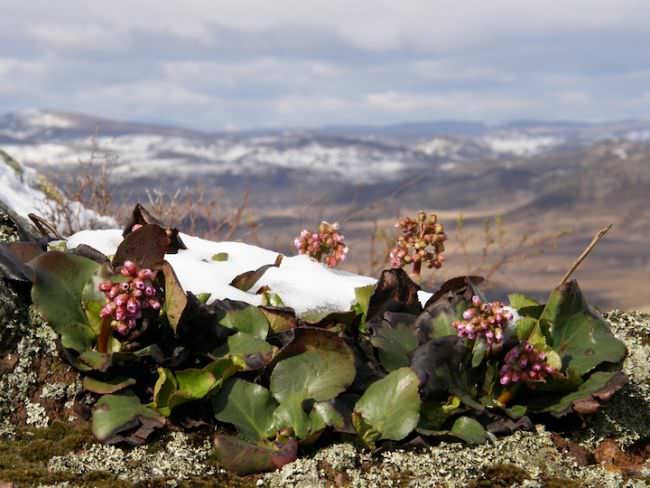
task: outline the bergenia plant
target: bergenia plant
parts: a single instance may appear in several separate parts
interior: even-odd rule
[[[419,211],[415,218],[407,217],[402,218],[395,226],[399,232],[397,243],[390,253],[390,263],[393,268],[401,268],[408,265],[412,265],[412,271],[414,275],[419,276],[423,265],[429,268],[439,269],[444,261],[444,243],[447,239],[443,225],[438,222],[437,214]]]
[[[376,284],[357,289],[353,307],[318,317],[298,316],[273,290],[265,289],[261,306],[185,293],[165,255],[186,252],[178,234],[138,206],[112,261],[91,248],[45,252],[28,263],[33,270],[31,295],[36,309],[48,320],[58,336],[63,357],[83,375],[84,402],[94,403],[91,429],[101,442],[140,444],[169,423],[175,427],[212,424],[215,454],[227,469],[243,474],[275,469],[293,460],[322,436],[329,441],[353,437],[373,450],[385,443],[404,443],[454,437],[471,444],[554,417],[592,413],[627,381],[620,366],[627,352],[623,343],[613,336],[606,321],[588,303],[574,280],[555,288],[545,305],[522,295],[510,295],[508,304],[485,300],[479,288],[481,277],[457,277],[442,284],[423,305],[419,288],[402,269],[384,270]],[[440,267],[445,233],[435,216],[422,212],[415,218],[400,221],[401,238],[394,252],[394,265],[415,264]],[[333,266],[345,256],[343,240],[336,226],[323,222],[317,234],[306,231],[295,242],[300,251]],[[282,266],[281,258],[235,277],[230,284],[245,294],[268,269]],[[16,259],[15,270],[25,266]]]
[[[300,254],[305,254],[320,262],[324,262],[328,267],[333,267],[345,260],[348,252],[348,247],[344,242],[344,237],[339,231],[339,224],[322,221],[318,228],[318,232],[314,232],[304,229],[294,241],[294,245]]]

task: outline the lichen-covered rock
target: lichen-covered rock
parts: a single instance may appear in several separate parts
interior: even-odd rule
[[[0,200],[0,243],[5,242],[14,242],[20,239],[26,239],[30,237],[36,237],[37,233],[33,226],[26,220],[12,211]]]
[[[632,312],[613,311],[605,315],[615,335],[626,343],[628,354],[623,364],[623,371],[629,376],[629,383],[608,402],[605,407],[589,418],[585,428],[577,430],[572,434],[573,438],[593,448],[607,438],[614,437],[626,447],[642,439],[650,439],[650,315]]]

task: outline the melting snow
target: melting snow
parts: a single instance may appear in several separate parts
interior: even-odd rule
[[[248,293],[228,285],[235,276],[274,262],[278,253],[255,246],[237,242],[216,242],[181,234],[182,239],[189,249],[164,256],[173,267],[184,289],[196,293],[211,293],[210,301],[229,298],[257,305],[261,304],[261,296],[254,293],[262,286],[267,286],[281,297],[284,303],[295,310],[298,315],[316,312],[323,313],[348,310],[355,300],[355,288],[374,284],[377,279],[329,268],[303,255],[284,257],[280,267],[269,269]],[[89,245],[107,255],[113,255],[122,240],[121,230],[80,231],[67,240],[69,250],[81,244]],[[228,260],[215,262],[210,258],[218,253],[228,253]],[[431,295],[425,292],[419,292],[420,301],[424,304]]]

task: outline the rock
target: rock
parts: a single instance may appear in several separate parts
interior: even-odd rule
[[[588,449],[555,433],[551,433],[551,439],[556,448],[561,452],[563,452],[573,457],[580,466],[586,466],[594,464],[596,460],[593,453]]]

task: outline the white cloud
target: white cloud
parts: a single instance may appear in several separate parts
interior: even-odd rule
[[[0,104],[8,109],[37,105],[127,118],[157,119],[210,129],[239,126],[357,123],[378,123],[427,118],[479,118],[493,121],[513,117],[620,118],[643,115],[648,103],[643,101],[650,78],[650,55],[646,47],[650,41],[650,3],[646,0],[572,0],[565,2],[534,0],[397,0],[186,0],[180,3],[155,0],[114,0],[110,3],[67,0],[53,7],[50,0],[2,0],[4,8],[12,15],[0,18]]]
[[[165,106],[184,105],[200,106],[211,101],[210,97],[170,83],[153,80],[144,80],[140,82],[110,85],[96,89],[91,89],[80,92],[76,98],[76,103],[87,103],[96,100],[103,100],[119,106],[127,106],[134,107],[153,104]]]
[[[457,47],[514,34],[543,32],[576,31],[613,28],[646,29],[650,3],[644,0],[573,0],[566,2],[543,0],[522,1],[518,0],[463,0],[437,0],[433,1],[411,0],[357,0],[353,3],[346,0],[186,0],[182,2],[162,2],[158,0],[114,0],[110,3],[69,0],[53,9],[51,3],[41,0],[4,0],[5,11],[12,11],[11,21],[40,18],[46,11],[51,22],[74,22],[81,26],[95,22],[113,26],[117,30],[136,29],[165,31],[200,40],[209,39],[210,25],[224,25],[232,28],[255,31],[283,25],[317,26],[336,32],[361,47],[379,50],[406,46],[425,50]]]
[[[417,117],[425,116],[430,119],[445,118],[450,116],[485,119],[493,119],[493,113],[504,114],[511,116],[519,116],[538,108],[538,104],[535,100],[495,94],[486,95],[473,92],[454,92],[442,94],[415,94],[390,91],[386,92],[369,94],[366,98],[368,106],[379,111],[391,113],[413,115]]]

